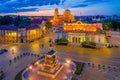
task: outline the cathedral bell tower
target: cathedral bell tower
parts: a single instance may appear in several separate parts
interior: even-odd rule
[[[59,13],[58,8],[55,8],[54,13],[54,18],[58,18]]]

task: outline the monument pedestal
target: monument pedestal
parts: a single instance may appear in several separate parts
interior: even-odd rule
[[[60,74],[58,73],[63,69],[63,65],[59,62],[56,55],[56,51],[52,50],[50,52],[49,51],[45,57],[45,62],[42,67],[41,70],[40,70],[37,72],[38,74],[46,77],[54,78],[58,75],[56,74]]]

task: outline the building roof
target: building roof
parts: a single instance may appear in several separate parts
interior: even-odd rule
[[[10,30],[17,31],[18,29],[18,27],[16,26],[8,26],[2,25],[4,26],[0,26],[0,30]]]
[[[48,55],[52,55],[57,51],[52,50],[51,51],[46,54]]]
[[[39,28],[39,25],[35,24],[30,24],[32,25],[29,25],[25,27],[27,31],[28,30],[35,29],[35,28]]]
[[[41,24],[43,20],[44,19],[34,19],[33,22],[33,24]]]
[[[16,31],[21,28],[25,28],[27,30],[36,29],[34,28],[39,28],[39,25],[35,24],[31,24],[26,26],[21,27],[15,26],[0,26],[0,30],[7,30]]]
[[[0,26],[0,30],[7,30],[16,31],[21,28],[25,28],[27,30],[35,29],[36,28],[40,28],[39,24],[41,24],[43,20],[41,19],[42,20],[38,19],[35,19],[32,24],[27,25],[15,26],[5,26],[7,25]]]

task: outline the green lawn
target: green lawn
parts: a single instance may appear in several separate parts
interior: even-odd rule
[[[68,40],[63,38],[59,39],[56,39],[55,42],[57,45],[67,45],[68,44]]]
[[[83,70],[84,66],[84,63],[78,62],[74,62],[76,65],[76,69],[75,73],[76,75],[80,75]]]
[[[76,80],[76,78],[72,77],[71,80]]]
[[[78,62],[74,61],[74,62],[76,66],[76,70],[74,74],[78,75],[78,76],[82,73],[85,63]],[[71,80],[79,80],[77,79],[73,77],[72,76]]]
[[[24,70],[24,69],[18,73],[15,78],[15,80],[22,80],[22,73]]]

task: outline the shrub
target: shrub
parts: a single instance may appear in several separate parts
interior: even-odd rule
[[[80,44],[82,45],[86,45],[87,43],[88,42],[84,41]]]
[[[67,45],[68,44],[68,40],[63,38],[59,39],[56,39],[55,42],[57,45]]]
[[[81,43],[82,47],[91,48],[95,48],[96,47],[96,43],[92,42],[87,42],[85,41]]]
[[[84,67],[84,63],[78,62],[74,62],[76,65],[76,69],[75,73],[76,75],[80,75],[82,72]]]
[[[22,72],[26,69],[21,70],[17,75],[16,74],[15,80],[22,80]]]
[[[76,78],[72,77],[71,80],[78,80]]]
[[[96,43],[92,42],[90,42],[87,44],[94,46],[96,46]]]

